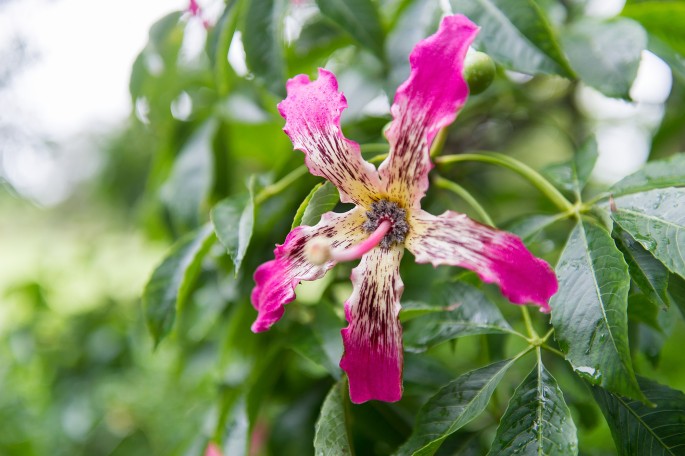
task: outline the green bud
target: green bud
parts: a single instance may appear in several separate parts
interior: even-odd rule
[[[485,53],[476,51],[468,53],[465,59],[465,63],[464,76],[467,82],[471,94],[478,94],[484,91],[490,86],[494,79],[496,70],[493,60]]]

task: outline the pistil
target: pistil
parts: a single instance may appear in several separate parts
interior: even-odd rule
[[[329,242],[322,240],[314,239],[309,242],[306,253],[309,261],[315,264],[322,264],[331,260],[338,262],[351,261],[360,258],[375,247],[379,245],[392,228],[392,222],[388,220],[383,220],[367,239],[361,242],[345,249],[332,249]]]

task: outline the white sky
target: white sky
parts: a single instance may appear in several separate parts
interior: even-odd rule
[[[90,123],[118,121],[128,115],[130,105],[127,86],[132,61],[147,41],[147,34],[151,24],[166,13],[184,8],[187,2],[183,0],[112,0],[108,1],[76,0],[47,1],[43,0],[15,0],[0,8],[0,49],[5,48],[13,37],[24,37],[28,43],[30,53],[37,54],[37,59],[16,73],[0,101],[5,101],[0,107],[0,123],[23,119],[30,122],[35,133],[43,133],[56,140],[68,137],[83,130]]]

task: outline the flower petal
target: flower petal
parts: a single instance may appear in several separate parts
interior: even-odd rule
[[[448,211],[439,216],[434,216],[423,211],[413,213],[410,219],[410,232],[406,240],[406,245],[419,263],[431,263],[435,266],[446,265],[460,266],[475,271],[483,281],[498,284],[503,294],[513,303],[520,304],[531,302],[538,304],[542,312],[549,312],[548,300],[557,291],[558,285],[554,271],[546,262],[533,256],[517,236],[482,225],[470,219],[466,215]]]
[[[329,212],[323,215],[320,222],[315,226],[300,226],[290,231],[283,245],[278,245],[274,251],[275,259],[267,262],[258,267],[254,275],[255,284],[251,296],[252,303],[259,314],[252,326],[252,332],[261,332],[267,330],[283,316],[284,305],[296,299],[294,289],[301,280],[314,280],[323,276],[336,262],[330,261],[320,265],[311,263],[307,257],[305,249],[308,241],[314,238],[330,240],[332,247],[347,248],[368,236],[361,226],[366,219],[364,209],[359,206],[346,213],[337,213]]]
[[[432,167],[429,155],[429,148],[438,131],[452,122],[468,97],[468,87],[462,75],[464,59],[469,46],[478,32],[478,27],[461,14],[444,18],[437,33],[418,43],[410,55],[411,73],[408,79],[398,88],[391,111],[394,119],[386,133],[390,146],[390,154],[378,169],[386,187],[386,192],[391,195],[397,195],[410,205],[417,208],[428,187],[428,173]]]
[[[375,167],[362,159],[359,144],[345,138],[341,131],[340,118],[342,111],[348,106],[343,94],[339,92],[336,78],[332,73],[324,69],[319,69],[319,78],[312,82],[307,75],[299,75],[289,80],[287,84],[288,97],[278,105],[279,112],[287,120],[284,130],[290,138],[295,149],[305,152],[305,161],[311,173],[325,178],[334,184],[340,192],[341,201],[367,205],[379,198],[380,181]]]
[[[390,249],[376,248],[363,257],[360,263],[352,272],[353,294],[345,304],[345,314],[349,325],[341,331],[345,350],[340,366],[347,374],[349,380],[350,398],[353,403],[361,403],[370,400],[379,400],[389,402],[399,401],[402,394],[402,367],[403,363],[402,330],[398,317],[400,306],[399,301],[404,287],[399,274],[399,265],[404,249],[400,247]]]

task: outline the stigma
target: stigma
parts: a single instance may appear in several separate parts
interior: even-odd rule
[[[368,233],[375,232],[382,223],[386,221],[390,222],[391,226],[378,245],[386,250],[394,246],[403,244],[409,230],[409,225],[407,221],[407,217],[406,210],[398,205],[397,203],[386,200],[380,200],[371,204],[371,210],[366,212],[367,220],[362,226]]]

